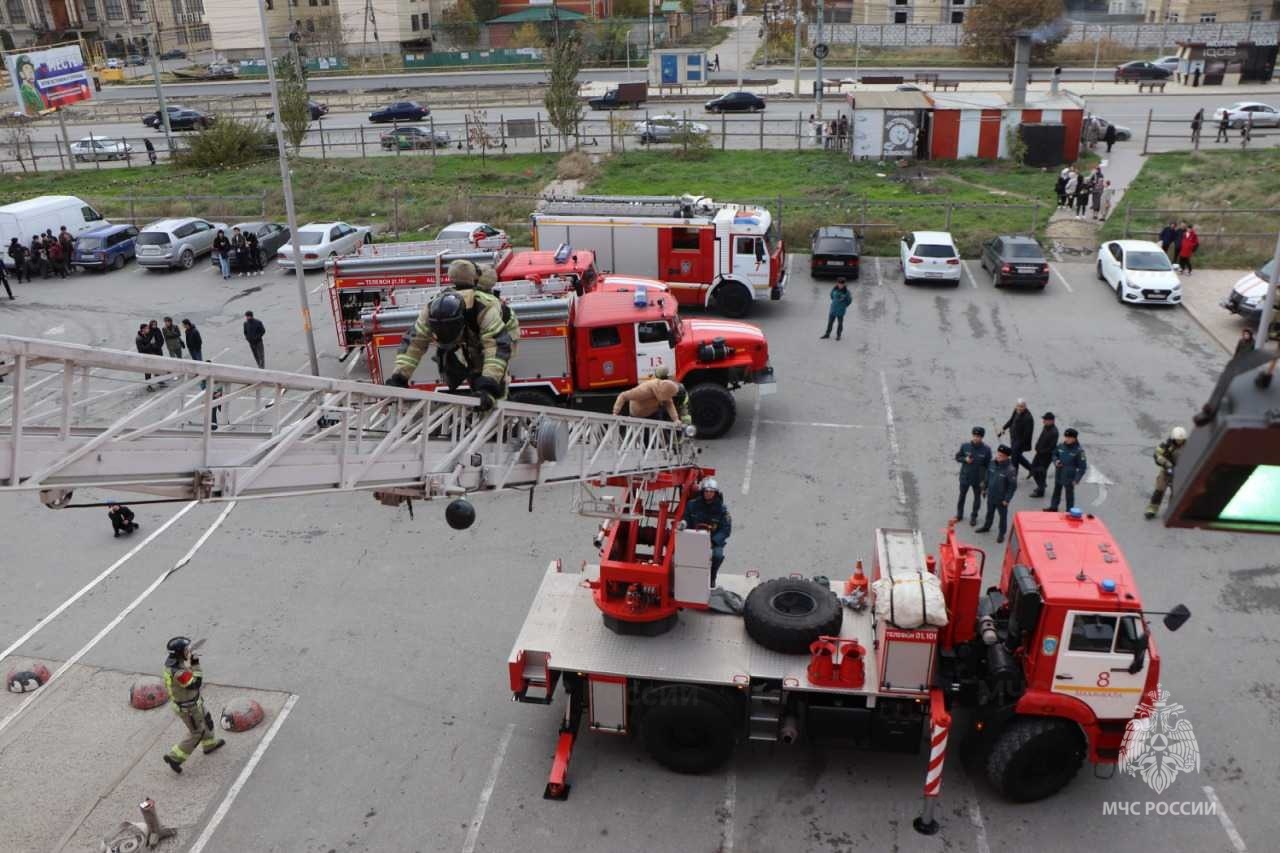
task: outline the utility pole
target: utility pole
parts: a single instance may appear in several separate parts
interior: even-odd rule
[[[172,132],[161,80],[161,75],[158,56],[159,42],[159,35],[158,22],[153,7],[152,11],[151,26],[152,41],[149,50],[155,88],[158,102],[161,124],[163,128],[169,153],[171,157],[174,151]]]
[[[736,48],[737,82],[737,89],[741,90],[743,85],[742,66],[742,54],[741,50],[743,17],[743,0],[736,0],[736,19],[737,27]]]
[[[651,56],[655,46],[654,35],[654,22],[653,18],[654,4],[657,0],[649,0],[648,5],[648,49]]]
[[[307,286],[302,262],[302,254],[298,234],[298,225],[291,183],[291,176],[283,133],[283,123],[277,82],[264,2],[257,2],[263,46],[273,111],[275,116],[274,126],[286,213],[296,280],[298,287],[303,324],[312,374],[319,376],[318,359],[308,300]]]
[[[816,61],[816,73],[815,90],[817,119],[821,121],[823,117],[823,96],[824,92],[823,75],[823,60],[822,51],[817,51],[815,55]],[[817,0],[817,31],[816,44],[820,45],[824,44],[823,37],[823,29],[824,9],[823,0]]]
[[[794,54],[793,95],[798,97],[800,93],[801,36],[801,29],[803,17],[800,0],[795,0],[796,4],[794,20],[794,30],[793,34]]]

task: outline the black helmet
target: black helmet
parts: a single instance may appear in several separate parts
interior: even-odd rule
[[[431,303],[428,310],[428,323],[438,344],[447,346],[455,344],[462,335],[464,324],[465,303],[461,295],[455,290],[446,290],[437,296]]]
[[[167,650],[177,656],[184,656],[192,641],[188,637],[182,636],[178,636],[169,640],[167,644]]]

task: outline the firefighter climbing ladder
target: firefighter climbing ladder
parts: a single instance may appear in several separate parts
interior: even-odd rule
[[[54,508],[68,504],[76,488],[108,488],[174,499],[215,501],[366,490],[389,503],[561,483],[586,484],[601,477],[650,475],[691,464],[695,450],[677,424],[509,403],[482,414],[474,398],[297,374],[151,356],[34,339],[0,337],[0,471],[0,491],[38,491],[43,502]]]

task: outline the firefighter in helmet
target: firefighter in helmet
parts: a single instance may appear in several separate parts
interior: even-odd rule
[[[439,293],[420,313],[411,332],[404,334],[395,363],[395,370],[385,384],[397,387],[407,387],[415,370],[432,343],[436,344],[435,358],[442,379],[452,391],[467,382],[480,399],[480,411],[487,411],[506,395],[508,370],[519,334],[518,321],[513,312],[497,296],[473,289],[474,279],[463,289],[450,288]],[[453,282],[453,267],[460,263],[475,266],[470,261],[451,264],[450,277]]]
[[[689,396],[683,384],[670,380],[667,367],[659,367],[652,378],[643,381],[633,388],[618,394],[611,411],[615,415],[620,414],[625,406],[630,417],[659,419],[668,418],[674,423],[690,425],[692,421],[689,409]]]
[[[732,530],[732,521],[716,479],[712,477],[705,477],[698,486],[698,494],[688,499],[682,521],[688,528],[707,530],[710,534],[712,556],[710,570],[710,587],[715,588],[717,572],[724,560],[724,549]]]
[[[183,764],[199,744],[205,754],[214,752],[225,744],[224,740],[215,736],[212,717],[205,709],[201,694],[203,679],[199,658],[195,656],[192,642],[188,637],[180,636],[171,639],[167,644],[168,656],[165,662],[164,682],[174,711],[187,728],[188,736],[173,746],[162,758],[175,773],[181,773]]]
[[[475,282],[475,288],[486,293],[492,293],[497,285],[498,279],[497,273],[493,265],[489,264],[478,265],[478,275]]]
[[[1158,513],[1165,491],[1172,486],[1174,469],[1178,458],[1187,440],[1187,432],[1183,426],[1176,426],[1170,432],[1170,436],[1155,449],[1154,458],[1158,471],[1155,488],[1144,514],[1145,519],[1153,519]]]

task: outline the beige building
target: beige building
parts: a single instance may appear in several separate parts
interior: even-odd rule
[[[847,13],[838,12],[836,20],[859,24],[940,24],[963,23],[966,13],[977,4],[980,0],[853,0],[844,3],[836,2],[826,4],[828,8],[849,8]]]
[[[324,56],[336,55],[341,50],[341,28],[339,22],[339,0],[264,0],[268,30],[274,52],[278,53],[290,47],[289,35],[295,28],[309,55]],[[260,59],[263,55],[261,28],[256,0],[217,0],[209,9],[208,15],[213,51],[228,62],[244,59]]]
[[[48,33],[78,33],[95,53],[102,42],[139,45],[152,42],[152,21],[154,17],[159,30],[158,48],[160,52],[177,48],[192,55],[210,48],[210,32],[202,0],[3,0],[0,4],[0,27],[16,47],[26,46]]]
[[[1280,19],[1280,4],[1274,0],[1146,0],[1146,21],[1151,22],[1188,23],[1237,23],[1263,21]]]

